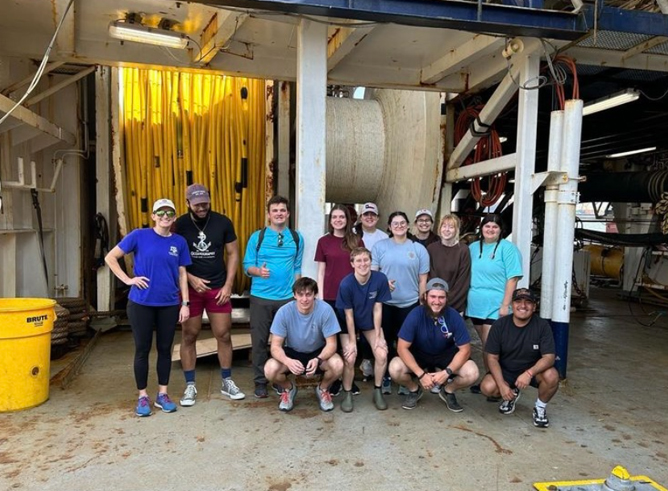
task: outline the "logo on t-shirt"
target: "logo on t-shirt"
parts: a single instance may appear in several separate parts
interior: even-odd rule
[[[178,257],[178,250],[176,246],[172,245],[173,246],[170,246],[169,254],[173,256]]]
[[[376,298],[377,296],[377,291],[371,291],[373,292],[369,292],[369,299],[372,300]]]
[[[538,350],[539,349],[539,345],[535,344],[534,343],[533,348],[534,350]]]
[[[211,242],[206,242],[207,235],[206,237],[206,235],[202,230],[198,235],[199,242],[195,243],[193,241],[193,245],[197,251],[204,252],[208,251],[209,247],[211,246]]]
[[[416,258],[416,254],[412,251],[408,252],[408,258],[411,259],[411,260]]]

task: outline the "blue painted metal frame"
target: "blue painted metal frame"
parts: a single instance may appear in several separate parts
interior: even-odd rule
[[[513,36],[546,37],[557,39],[572,40],[582,37],[593,25],[593,7],[587,6],[579,15],[557,11],[504,5],[452,0],[206,0],[206,4],[252,9],[274,11],[386,23],[392,23],[425,27],[445,28],[475,32]]]
[[[597,29],[602,30],[658,36],[668,36],[668,16],[661,13],[655,13],[640,11],[618,9],[610,7],[603,7],[600,11],[599,15]],[[593,24],[589,25],[593,28]]]

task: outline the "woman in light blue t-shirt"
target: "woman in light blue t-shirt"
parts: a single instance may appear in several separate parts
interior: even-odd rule
[[[473,243],[469,247],[471,258],[471,281],[468,294],[466,314],[471,320],[481,340],[483,349],[492,323],[497,319],[510,313],[510,308],[512,293],[517,288],[517,282],[523,276],[520,251],[513,243],[502,238],[502,217],[497,214],[484,216],[480,227],[481,239]],[[475,385],[470,388],[473,393],[479,393],[479,385]]]

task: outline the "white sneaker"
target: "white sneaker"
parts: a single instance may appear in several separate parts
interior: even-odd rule
[[[373,376],[374,374],[374,368],[373,363],[370,361],[372,360],[364,359],[360,365],[360,371],[361,371],[364,378],[369,378]]]
[[[245,394],[242,392],[240,390],[231,378],[225,378],[222,382],[221,392],[223,396],[227,396],[233,400],[240,400],[245,398]]]
[[[195,405],[196,401],[197,394],[197,390],[194,383],[187,384],[183,395],[180,400],[180,405],[186,407],[190,407]]]
[[[440,390],[441,390],[441,386],[437,384],[435,384],[430,390],[431,393],[434,394],[439,394]]]

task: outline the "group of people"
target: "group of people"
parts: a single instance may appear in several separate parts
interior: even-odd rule
[[[459,218],[453,214],[443,217],[435,234],[432,211],[423,208],[416,213],[414,234],[409,232],[409,216],[398,210],[388,216],[388,235],[377,227],[380,213],[375,203],[363,204],[359,223],[354,223],[348,206],[334,205],[329,216],[328,233],[318,239],[316,250],[317,279],[302,277],[304,236],[288,227],[289,200],[277,195],[267,202],[267,226],[250,235],[242,262],[243,270],[250,278],[250,324],[255,398],[267,398],[270,388],[280,396],[279,409],[288,412],[294,407],[298,386],[291,376],[316,377],[315,392],[322,411],[334,409],[333,397],[342,391],[341,411],[354,411],[354,397],[361,392],[354,381],[355,368],[360,359],[374,370],[373,403],[378,410],[388,409],[385,397],[397,383],[403,409],[414,409],[425,391],[438,394],[450,411],[463,411],[454,393],[464,387],[500,403],[499,412],[511,415],[523,390],[530,385],[539,388],[532,419],[537,427],[549,426],[545,406],[556,392],[559,378],[554,366],[555,349],[549,324],[535,315],[536,299],[528,289],[516,289],[522,274],[519,250],[502,236],[502,221],[498,215],[488,215],[481,222],[481,238],[469,246],[459,241]],[[106,262],[119,279],[129,286],[128,313],[136,346],[134,368],[139,396],[135,411],[138,416],[151,415],[151,403],[147,391],[148,359],[155,327],[157,349],[158,393],[152,405],[168,413],[178,409],[167,393],[171,363],[171,350],[177,322],[182,324],[181,361],[186,384],[180,405],[194,406],[197,396],[195,377],[196,343],[205,309],[217,343],[221,374],[221,394],[234,400],[246,397],[232,379],[231,310],[230,294],[240,258],[233,224],[227,217],[211,210],[209,191],[201,184],[193,184],[186,190],[187,213],[177,218],[173,201],[158,199],[152,208],[153,229],[135,229],[108,253]],[[463,317],[470,318],[482,342],[485,373],[479,385],[479,368],[471,358],[471,340]],[[128,276],[118,261],[126,254],[134,253],[134,277]]]

